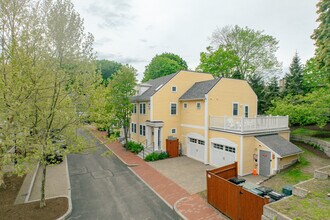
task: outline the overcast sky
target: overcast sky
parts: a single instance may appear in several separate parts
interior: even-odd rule
[[[316,0],[73,0],[76,9],[84,19],[86,31],[91,32],[95,38],[95,43],[94,47],[97,52],[99,59],[107,59],[130,64],[138,70],[138,80],[142,78],[145,67],[155,55],[165,52],[171,52],[177,54],[187,61],[189,68],[194,70],[199,62],[199,55],[210,43],[209,38],[216,27],[222,27],[229,25],[247,26],[256,30],[264,30],[264,33],[274,36],[279,42],[279,49],[277,53],[278,60],[283,63],[283,70],[287,69],[296,50],[304,62],[314,55],[314,43],[309,37],[317,26]]]

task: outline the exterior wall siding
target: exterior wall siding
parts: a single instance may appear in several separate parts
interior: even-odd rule
[[[153,117],[152,115],[153,120],[160,120],[164,122],[164,125],[162,129],[162,147],[164,151],[165,149],[166,138],[169,136],[173,136],[179,138],[181,135],[181,129],[180,114],[182,114],[180,106],[179,98],[196,82],[210,80],[214,77],[210,74],[191,72],[185,71],[181,71],[168,82],[157,92],[153,96]],[[171,115],[170,113],[170,103],[177,103],[177,115]],[[174,135],[170,133],[172,128],[177,128],[177,133]],[[177,92],[172,92],[172,86],[177,86]]]
[[[249,117],[256,117],[257,113],[257,96],[246,81],[241,80],[237,80],[222,78],[219,82],[209,93],[209,115],[218,116],[232,116],[232,107],[234,102],[238,103],[238,117],[244,117],[244,105],[249,105]]]

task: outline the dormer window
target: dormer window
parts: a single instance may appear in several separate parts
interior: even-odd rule
[[[177,87],[176,86],[172,86],[171,91],[173,92],[177,92]]]

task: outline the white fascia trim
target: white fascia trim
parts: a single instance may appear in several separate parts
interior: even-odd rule
[[[150,100],[150,121],[153,121],[153,98],[151,95]]]
[[[202,126],[193,125],[187,124],[181,124],[182,127],[186,127],[190,128],[201,129],[201,130],[208,129],[206,127]]]
[[[204,111],[204,134],[205,138],[204,157],[204,164],[209,164],[208,157],[208,152],[210,152],[209,148],[208,139],[208,94],[205,94]]]
[[[244,143],[243,145],[243,137],[241,134],[240,139],[240,143],[241,141],[240,146],[240,158],[239,165],[240,163],[239,175],[242,176],[243,176],[243,156],[244,152],[243,147]]]

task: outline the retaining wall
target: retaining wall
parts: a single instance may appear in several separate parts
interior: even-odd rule
[[[320,147],[329,158],[330,156],[330,142],[325,141],[317,138],[307,136],[295,135],[291,135],[290,138],[290,140],[302,142],[307,144],[316,145]]]

